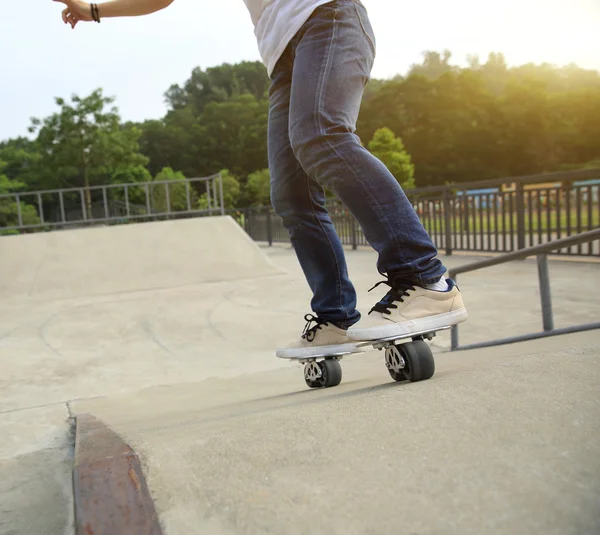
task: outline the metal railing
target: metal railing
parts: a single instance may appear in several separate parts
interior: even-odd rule
[[[224,215],[223,186],[222,177],[220,173],[208,177],[108,185],[29,192],[20,192],[0,195],[0,234],[4,233],[83,226],[95,224],[126,223],[132,221],[147,221],[206,215]]]
[[[494,346],[565,334],[580,332],[595,329],[600,329],[600,322],[591,323],[556,329],[554,323],[550,285],[550,279],[548,263],[548,254],[562,248],[573,246],[600,239],[600,228],[540,245],[531,247],[497,257],[450,269],[448,276],[456,281],[458,275],[520,259],[524,259],[531,256],[536,256],[537,260],[543,331],[529,334],[499,339],[491,341],[459,346],[458,325],[453,326],[451,332],[451,351],[462,349],[462,350]]]
[[[471,251],[501,253],[515,251],[600,227],[600,169],[586,170],[507,178],[407,190],[406,193],[437,248],[449,256],[455,251]],[[289,236],[279,217],[275,215],[270,207],[257,207],[243,210],[243,226],[254,240],[270,242],[289,242]],[[348,210],[338,201],[330,199],[327,204],[330,215],[342,243],[355,249],[368,244],[362,230]],[[600,241],[563,248],[557,254],[580,256],[600,256]]]

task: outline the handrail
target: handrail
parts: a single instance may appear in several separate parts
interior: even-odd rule
[[[88,186],[81,186],[46,190],[26,191],[13,191],[10,193],[0,195],[0,198],[13,198],[17,195],[24,197],[36,195],[43,195],[74,192],[82,190],[87,190],[92,191],[114,189],[129,188],[151,186],[167,185],[171,186],[193,182],[207,182],[215,180],[219,177],[219,173],[213,175],[204,177],[196,177],[173,180],[167,180],[139,182],[123,183]]]
[[[174,180],[157,180],[119,184],[112,184],[38,191],[16,191],[0,195],[0,202],[7,198],[16,204],[17,225],[0,226],[0,232],[60,228],[78,225],[121,223],[125,221],[192,216],[220,214],[225,215],[223,183],[222,172],[210,176],[189,178]],[[24,225],[22,201],[32,196],[37,203],[38,222]],[[60,220],[48,220],[44,207],[44,196],[58,194],[60,213]],[[78,193],[81,217],[68,220],[65,199],[67,193]],[[130,213],[134,206],[130,200],[130,191],[139,187],[145,195],[145,213],[140,214]],[[197,184],[205,183],[208,208],[197,208],[192,202],[192,188]],[[123,194],[126,214],[111,215],[110,205],[115,199],[109,199],[109,193],[115,190]],[[174,209],[171,200],[171,188],[177,185],[185,185],[185,204],[183,209]],[[164,186],[166,209],[154,211],[152,199],[153,191],[160,186]],[[92,203],[91,192],[101,192],[101,200]],[[94,207],[99,207],[103,214],[94,211]]]
[[[562,248],[593,241],[600,239],[600,228],[564,238],[555,240],[548,243],[534,246],[497,257],[449,269],[449,277],[456,280],[458,274],[471,272],[476,270],[501,264],[535,255],[537,259],[543,326],[543,331],[534,333],[463,346],[459,346],[458,331],[458,325],[453,326],[451,332],[451,351],[479,348],[506,344],[535,339],[596,329],[600,329],[600,322],[579,325],[565,328],[555,329],[552,309],[548,261],[548,253]]]
[[[529,247],[524,249],[506,253],[500,256],[449,269],[449,278],[455,278],[458,274],[470,272],[475,270],[501,264],[510,261],[550,252],[560,249],[593,241],[600,239],[600,228],[541,244]]]

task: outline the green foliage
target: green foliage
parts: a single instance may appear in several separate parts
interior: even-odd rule
[[[115,185],[120,184],[144,183],[151,182],[153,178],[147,168],[141,165],[129,166],[118,169],[112,174],[110,182]],[[128,198],[130,203],[145,207],[146,203],[146,191],[144,187],[139,186],[128,186]],[[114,188],[112,190],[114,199],[125,202],[125,193],[124,188]]]
[[[566,164],[579,169],[600,156],[600,73],[571,66],[559,69],[545,65],[508,68],[502,54],[491,54],[485,64],[477,58],[470,58],[470,67],[465,69],[452,68],[444,58],[430,59],[405,79],[398,79],[386,82],[363,103],[358,131],[361,138],[368,139],[384,124],[401,137],[416,167],[415,178],[420,186],[556,171]]]
[[[133,165],[115,169],[111,176],[110,182],[114,184],[124,184],[148,182],[152,181],[153,179],[147,168],[142,165]]]
[[[21,218],[23,225],[33,225],[41,223],[35,207],[22,201],[17,203],[15,198],[7,197],[9,198],[0,198],[0,227],[7,227],[18,226],[19,222],[18,212],[20,207],[21,214]],[[5,162],[0,161],[0,195],[13,193],[24,189],[25,184],[8,178],[2,171],[6,166]],[[14,233],[18,231],[5,231],[0,234]]]
[[[450,64],[450,60],[452,55],[449,50],[444,50],[443,54],[433,51],[427,51],[423,53],[423,64],[413,64],[409,71],[409,76],[414,75],[419,75],[431,79],[436,79],[447,73],[456,72],[458,69]]]
[[[268,105],[267,101],[259,102],[254,96],[246,94],[228,102],[220,103],[212,103],[206,106],[200,119],[194,129],[195,144],[198,155],[210,166],[205,170],[225,168],[230,169],[235,175],[246,176],[255,170],[267,167],[267,153],[266,148]],[[206,172],[202,174],[213,174]]]
[[[224,102],[237,99],[240,95],[249,94],[259,101],[266,98],[270,82],[266,70],[261,62],[242,62],[235,65],[227,64],[211,68],[204,71],[198,67],[193,70],[190,77],[183,86],[172,85],[165,95],[166,100],[172,111],[190,106],[196,114],[202,113],[206,105],[215,102]]]
[[[368,147],[371,153],[382,161],[404,189],[410,189],[415,187],[414,173],[415,168],[411,161],[411,157],[406,151],[401,139],[396,137],[392,131],[388,128],[384,127],[377,130],[374,134],[373,139],[369,142]]]
[[[270,205],[270,173],[269,169],[263,169],[252,173],[248,176],[245,199],[247,205]]]
[[[168,167],[164,167],[154,178],[154,182],[167,182],[164,184],[153,184],[150,188],[151,206],[153,213],[163,213],[188,210],[187,195],[185,182],[177,182],[170,184],[171,181],[185,181],[186,177],[181,172],[177,172]],[[198,201],[198,196],[194,189],[189,185],[190,207],[193,207]]]
[[[8,194],[16,191],[21,190],[26,186],[22,183],[15,180],[12,180],[4,174],[4,170],[6,166],[4,162],[0,160],[0,195],[4,194]]]
[[[239,178],[229,172],[228,168],[221,171],[223,187],[223,191],[224,205],[226,209],[236,208],[240,197],[241,189]]]
[[[35,189],[39,164],[40,155],[37,150],[35,142],[23,137],[20,137],[0,143],[0,158],[4,163],[4,173],[9,179],[13,180],[17,179],[30,189]]]
[[[238,203],[241,195],[241,187],[239,179],[227,169],[224,169],[220,171],[222,179],[223,189],[223,200],[225,209],[234,209],[238,207]],[[205,193],[200,196],[200,198],[197,203],[198,209],[208,209],[208,195]],[[214,206],[214,196],[211,190],[211,197],[213,208]]]
[[[43,189],[49,189],[61,187],[85,187],[87,210],[91,211],[91,199],[90,186],[109,183],[115,173],[126,173],[128,168],[147,165],[148,159],[140,153],[137,141],[141,132],[135,127],[121,125],[120,118],[116,107],[105,109],[113,103],[113,98],[104,97],[101,90],[97,90],[85,98],[73,95],[70,103],[61,98],[55,98],[59,111],[42,120],[33,118],[30,132],[37,133],[36,150],[39,155],[30,184]]]
[[[78,187],[106,183],[112,174],[129,166],[145,165],[148,159],[139,153],[137,141],[141,132],[135,127],[122,127],[117,107],[105,108],[114,102],[114,98],[104,97],[100,89],[86,97],[72,96],[70,104],[62,98],[54,99],[61,110],[42,120],[34,118],[30,130],[37,133],[36,145],[41,156],[39,165],[47,170],[44,179],[45,184],[52,180],[54,186],[58,185]]]

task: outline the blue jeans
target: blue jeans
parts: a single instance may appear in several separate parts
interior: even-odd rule
[[[437,251],[402,189],[385,165],[364,148],[355,133],[357,119],[365,86],[369,81],[375,55],[375,40],[366,10],[358,0],[335,0],[317,8],[310,18],[292,40],[278,62],[271,76],[268,140],[269,165],[271,174],[271,199],[275,212],[281,217],[313,295],[310,307],[319,318],[347,328],[361,319],[356,307],[356,291],[349,277],[343,248],[325,206],[325,187],[337,196],[358,221],[368,242],[378,253],[377,269],[382,274],[420,285],[439,281],[446,270],[437,257]]]

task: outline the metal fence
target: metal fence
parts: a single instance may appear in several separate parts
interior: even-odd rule
[[[0,234],[45,230],[101,224],[110,224],[211,215],[224,214],[222,174],[216,174],[208,177],[111,185],[5,194],[0,195]]]
[[[417,188],[406,192],[422,222],[439,250],[449,254],[455,251],[511,252],[587,231],[600,228],[600,169],[576,171],[490,180],[437,187]],[[0,195],[0,234],[36,231],[99,224],[110,224],[224,214],[231,214],[255,241],[276,242],[289,242],[289,234],[270,206],[224,211],[222,176],[217,174],[212,176],[175,181],[160,181],[18,193]],[[327,205],[330,215],[343,244],[355,247],[369,245],[358,222],[340,202],[330,198]],[[600,257],[600,240],[562,248],[556,254]]]
[[[454,251],[509,252],[537,245],[600,227],[600,169],[594,169],[464,183],[448,186],[421,188],[406,191],[408,197],[438,249],[450,255]],[[232,213],[254,240],[272,243],[289,241],[289,236],[278,216],[269,207],[258,207]],[[328,210],[343,244],[356,248],[368,244],[361,228],[355,219],[342,204],[334,200],[328,200]],[[556,254],[586,256],[600,256],[600,239],[592,242],[561,248]]]

